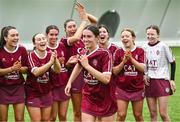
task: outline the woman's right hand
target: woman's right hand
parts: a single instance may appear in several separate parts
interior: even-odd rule
[[[64,90],[66,95],[69,96],[70,96],[71,84],[72,83],[68,82],[65,88],[65,90]]]
[[[75,56],[71,56],[68,60],[67,63],[70,64],[76,64],[78,61],[78,57],[80,56],[77,55],[73,55]]]
[[[148,76],[146,75],[144,75],[143,80],[144,78],[145,85],[148,86],[150,85],[150,80]]]
[[[22,65],[21,66],[21,61],[17,61],[15,62],[14,63],[12,67],[11,66],[12,71],[19,71]]]
[[[57,58],[57,51],[55,50],[56,51],[52,51],[51,54],[50,62],[53,64],[55,62],[55,58]]]
[[[85,9],[83,5],[78,2],[76,3],[76,7],[75,7],[78,12],[81,19],[82,20],[87,20],[88,22],[88,17]]]

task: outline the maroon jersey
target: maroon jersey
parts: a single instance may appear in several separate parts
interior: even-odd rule
[[[79,40],[71,45],[69,44],[68,43],[68,39],[66,38],[61,38],[61,42],[65,45],[67,52],[68,59],[72,56],[79,54],[81,54],[79,53],[83,50],[85,46],[82,40]],[[84,83],[83,81],[83,77],[81,76],[81,72],[79,76],[78,74],[78,76],[74,81],[72,85],[72,91],[70,92],[80,92],[82,91],[82,87]],[[68,68],[68,70],[69,76],[70,76],[75,65],[76,64],[72,64],[71,67]]]
[[[91,106],[91,110],[89,111],[95,111],[98,113],[106,113],[109,109],[112,104],[113,100],[110,97],[110,86],[109,84],[105,84],[99,81],[93,76],[84,69],[83,68],[84,75],[84,79],[85,83],[83,89],[83,97],[87,98],[85,99],[91,102],[93,106]],[[97,70],[103,73],[106,73],[111,74],[112,67],[112,63],[111,56],[107,50],[98,47],[98,48],[89,54],[88,55],[88,61],[91,66]],[[86,105],[85,101],[83,101],[82,104],[82,106]]]
[[[111,43],[110,44],[108,47],[108,49],[111,53],[113,57],[114,53],[118,48],[115,44]]]
[[[135,92],[143,89],[144,88],[143,73],[138,71],[135,67],[131,62],[132,61],[127,61],[124,65],[123,69],[120,72],[114,79],[116,83],[117,87],[118,87],[128,92]],[[133,58],[140,63],[144,63],[145,58],[145,54],[143,49],[138,47],[135,47],[131,52]],[[116,66],[120,64],[121,63],[125,53],[125,49],[124,51],[122,48],[117,50],[116,51],[114,55],[114,66]]]
[[[69,78],[69,76],[67,68],[66,69],[65,65],[68,59],[66,49],[63,43],[61,42],[57,45],[58,46],[54,48],[48,47],[47,46],[47,51],[51,51],[56,50],[57,52],[57,56],[61,64],[61,70],[59,74],[55,73],[52,72],[51,74],[51,78],[53,86],[56,87],[64,85],[66,85]]]
[[[28,71],[27,78],[25,86],[27,87],[25,87],[27,98],[28,99],[29,99],[41,96],[41,95],[46,94],[50,92],[52,87],[50,80],[50,71],[51,73],[50,69],[43,74],[39,76],[35,77],[32,73],[32,72],[35,68],[40,67],[47,63],[48,62],[49,62],[51,55],[51,53],[50,52],[46,52],[46,54],[44,58],[40,58],[36,52],[34,51],[33,51],[29,53],[28,58]]]
[[[7,68],[13,66],[13,64],[17,61],[21,61],[22,66],[26,66],[27,64],[27,53],[26,49],[22,46],[18,45],[14,51],[12,52],[10,52],[4,47],[0,49],[0,68]],[[24,80],[23,76],[22,75],[19,71],[12,71],[14,72],[6,73],[8,74],[2,76],[1,74],[0,79],[0,85],[2,86],[19,84],[23,84]]]
[[[116,84],[113,78],[113,74],[111,77],[111,81],[110,82],[111,88],[110,92],[113,99],[115,99],[115,92]],[[108,50],[109,50],[112,56],[113,57],[113,56],[116,50],[120,48],[115,45],[116,44],[110,43],[109,47],[108,45]],[[112,62],[114,65],[114,61],[113,58],[112,58]]]
[[[81,50],[85,48],[85,46],[82,40],[80,40],[76,42],[71,45],[69,45],[67,40],[69,39],[65,38],[61,38],[61,41],[65,46],[67,50],[68,58],[68,60],[70,56],[71,58],[71,56],[79,54],[81,51]],[[74,64],[73,68],[75,66]]]
[[[112,56],[113,56],[114,53],[118,48],[119,47],[112,43],[109,43],[108,47],[107,48],[108,52],[109,50]],[[100,46],[100,48],[104,48],[102,47]]]

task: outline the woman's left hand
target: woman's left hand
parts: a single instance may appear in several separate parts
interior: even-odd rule
[[[174,93],[176,90],[176,86],[174,81],[172,80],[170,80],[170,83],[171,89]]]

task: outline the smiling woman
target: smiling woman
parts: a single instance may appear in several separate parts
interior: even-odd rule
[[[34,46],[35,50],[40,54],[38,55],[44,55],[43,52],[44,54],[47,47],[47,39],[45,35],[43,34],[38,33],[33,36],[33,41],[32,39]]]
[[[85,46],[87,50],[85,51],[83,50],[84,53],[80,56],[82,57],[78,59],[78,62],[74,68],[65,89],[65,92],[68,96],[70,93],[71,85],[80,72],[83,71],[84,75],[83,75],[85,83],[83,87],[82,98],[82,103],[81,107],[82,111],[82,121],[91,121],[95,122],[96,120],[103,121],[113,121],[114,119],[114,115],[116,111],[116,105],[110,95],[110,83],[109,85],[111,74],[112,62],[110,53],[106,50],[101,48],[99,48],[98,43],[97,44],[99,37],[99,30],[96,26],[90,25],[83,30],[83,38]]]
[[[26,95],[26,103],[27,109],[29,113],[31,121],[50,121],[50,118],[51,106],[53,102],[52,94],[51,87],[52,89],[51,83],[50,76],[52,70],[55,73],[59,73],[61,68],[59,61],[58,62],[56,51],[52,52],[48,52],[46,49],[47,45],[47,39],[44,34],[38,33],[34,35],[32,40],[35,47],[33,51],[29,53],[28,58],[28,72],[26,81],[25,85]]]
[[[145,63],[144,61],[145,57],[143,48],[137,47],[136,46],[134,42],[136,37],[136,36],[133,30],[129,28],[124,28],[121,32],[121,40],[123,44],[123,46],[121,49],[117,49],[114,54],[114,63],[113,72],[115,75],[114,79],[116,83],[116,88],[115,93],[118,109],[117,116],[117,120],[120,121],[125,121],[127,113],[128,106],[130,101],[132,104],[133,114],[136,121],[142,121],[144,120],[142,111],[143,109],[144,89],[144,83],[143,76],[145,67]]]
[[[24,89],[24,79],[22,75],[24,73],[27,71],[26,60],[27,62],[27,54],[26,49],[18,44],[19,38],[19,34],[15,27],[9,26],[5,26],[1,31],[1,36],[0,43],[1,41],[0,58],[0,97],[0,121],[7,121],[8,119],[8,113],[9,105],[12,103],[15,114],[15,120],[18,121],[24,121],[24,98],[25,94]]]

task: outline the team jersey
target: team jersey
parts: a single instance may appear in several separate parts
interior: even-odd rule
[[[69,76],[67,68],[66,69],[65,65],[68,59],[66,49],[63,43],[61,42],[54,48],[52,48],[48,46],[47,49],[47,51],[51,51],[56,50],[57,52],[57,56],[60,62],[61,66],[61,70],[59,74],[52,72],[51,75],[52,73],[51,77],[52,83],[54,87],[63,86],[61,85],[66,85],[69,78]]]
[[[61,42],[65,45],[67,52],[68,58],[68,60],[70,56],[71,58],[71,56],[79,54],[81,51],[82,50],[86,47],[85,46],[82,40],[80,40],[76,42],[71,45],[68,43],[68,39],[66,38],[61,38]],[[72,68],[75,66],[74,64]]]
[[[175,59],[170,48],[163,42],[158,42],[157,44],[153,45],[149,45],[148,43],[143,46],[145,47],[143,47],[146,53],[147,62],[146,60],[147,67],[147,71],[148,75],[150,78],[159,79],[164,79],[169,80],[170,78],[169,73],[170,75],[169,68],[169,63],[171,63],[175,61]]]
[[[110,94],[111,93],[112,98],[115,98],[114,94],[115,96],[115,89],[116,85],[114,79],[113,80],[114,77],[112,73],[110,84],[111,88]],[[112,58],[116,50],[120,48],[119,47],[112,43],[109,43],[108,47],[107,48],[107,49],[110,53],[112,55]],[[114,62],[113,57],[112,59],[112,64],[114,64]],[[100,45],[100,47],[101,47],[101,46]]]
[[[118,47],[114,44],[113,43],[109,43],[108,47],[107,48],[107,49],[111,54],[113,56],[115,51],[119,48],[120,47]],[[98,47],[103,48],[101,45]],[[105,47],[104,49],[106,49]]]
[[[116,50],[119,49],[115,44],[111,43],[110,44],[108,47],[108,50],[111,52],[112,56],[113,56]]]
[[[67,54],[68,60],[71,56],[75,56],[79,54],[80,56],[80,53],[83,49],[84,51],[85,46],[82,40],[83,39],[81,39],[77,41],[71,45],[69,43],[67,38],[61,38],[61,42],[65,45],[67,52]],[[82,92],[82,87],[84,83],[83,80],[82,73],[82,71],[74,81],[72,85],[72,91],[71,89],[72,94],[74,92],[78,93],[76,92]],[[76,64],[72,64],[70,65],[72,66],[68,67],[68,71],[69,75],[70,76],[72,72],[74,67]]]
[[[22,46],[21,45],[17,45],[16,49],[12,52],[8,51],[8,50],[4,45],[4,47],[0,49],[0,68],[5,68],[12,67],[13,65],[16,61],[20,61],[22,65],[23,66],[27,66],[27,53],[26,49]],[[21,73],[18,71],[14,71],[9,73],[8,73],[4,75],[1,75],[0,78],[0,84],[1,86],[6,85],[12,85],[19,84],[23,84],[24,80],[22,73]]]
[[[143,72],[138,71],[132,63],[128,60],[124,65],[123,69],[118,73],[120,74],[115,75],[114,79],[116,83],[117,87],[128,92],[135,92],[143,89],[144,88],[143,73]],[[132,57],[137,61],[144,64],[145,62],[145,54],[143,49],[138,47],[133,47],[135,48],[131,50]],[[117,50],[116,51],[114,55],[114,66],[115,66],[119,65],[122,61],[125,53],[125,49],[122,48]]]
[[[38,97],[44,94],[46,94],[50,92],[52,88],[52,85],[50,81],[50,73],[51,73],[50,69],[43,74],[39,76],[37,76],[37,77],[32,74],[34,73],[32,73],[35,68],[40,67],[49,62],[50,58],[51,58],[51,54],[50,52],[46,52],[46,55],[42,58],[40,58],[36,52],[35,53],[35,49],[34,51],[30,52],[28,56],[28,70],[27,79],[25,84],[25,88],[27,97],[27,99]]]
[[[84,83],[83,91],[83,95],[88,99],[96,104],[100,105],[102,108],[103,104],[105,107],[108,102],[113,102],[110,99],[110,88],[109,84],[105,84],[99,81],[92,75],[87,71],[84,69],[83,68],[84,77],[85,85]],[[110,74],[111,74],[112,68],[111,56],[107,50],[103,49],[98,47],[98,48],[89,54],[88,55],[88,61],[91,66],[97,70],[103,73]]]

